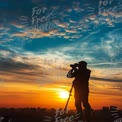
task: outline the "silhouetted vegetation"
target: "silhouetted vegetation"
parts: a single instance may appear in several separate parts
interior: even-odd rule
[[[54,120],[56,112],[56,109],[52,108],[53,109],[39,108],[0,108],[0,114],[1,120],[3,116],[5,118],[0,122],[44,122],[46,116],[50,118],[50,122],[55,122]],[[104,106],[102,110],[95,110],[93,114],[92,115],[92,121],[90,122],[112,122],[114,118],[112,116],[109,108]],[[65,117],[73,115],[76,112],[72,110],[71,110],[66,114],[61,117],[64,118],[62,117],[66,118]],[[119,117],[121,117],[122,119],[122,110],[117,112],[119,113]]]

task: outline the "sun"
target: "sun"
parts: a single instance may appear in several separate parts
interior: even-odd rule
[[[65,91],[60,91],[59,93],[59,97],[63,99],[64,99],[69,97],[69,92]]]

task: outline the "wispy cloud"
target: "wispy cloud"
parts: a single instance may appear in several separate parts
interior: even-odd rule
[[[96,77],[91,77],[91,81],[92,80],[104,81],[109,82],[122,82],[122,80],[120,79],[109,79]]]

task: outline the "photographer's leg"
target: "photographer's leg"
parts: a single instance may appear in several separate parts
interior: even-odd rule
[[[78,115],[78,120],[82,120],[83,118],[82,108],[81,101],[82,103],[81,96],[77,93],[75,93],[75,105]]]
[[[88,96],[84,96],[83,101],[83,105],[85,109],[85,114],[86,122],[90,122],[91,116],[91,109],[90,105],[88,101]]]

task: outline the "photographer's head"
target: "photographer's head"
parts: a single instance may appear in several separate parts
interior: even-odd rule
[[[86,69],[87,65],[88,64],[84,61],[80,61],[79,64],[79,68]]]

